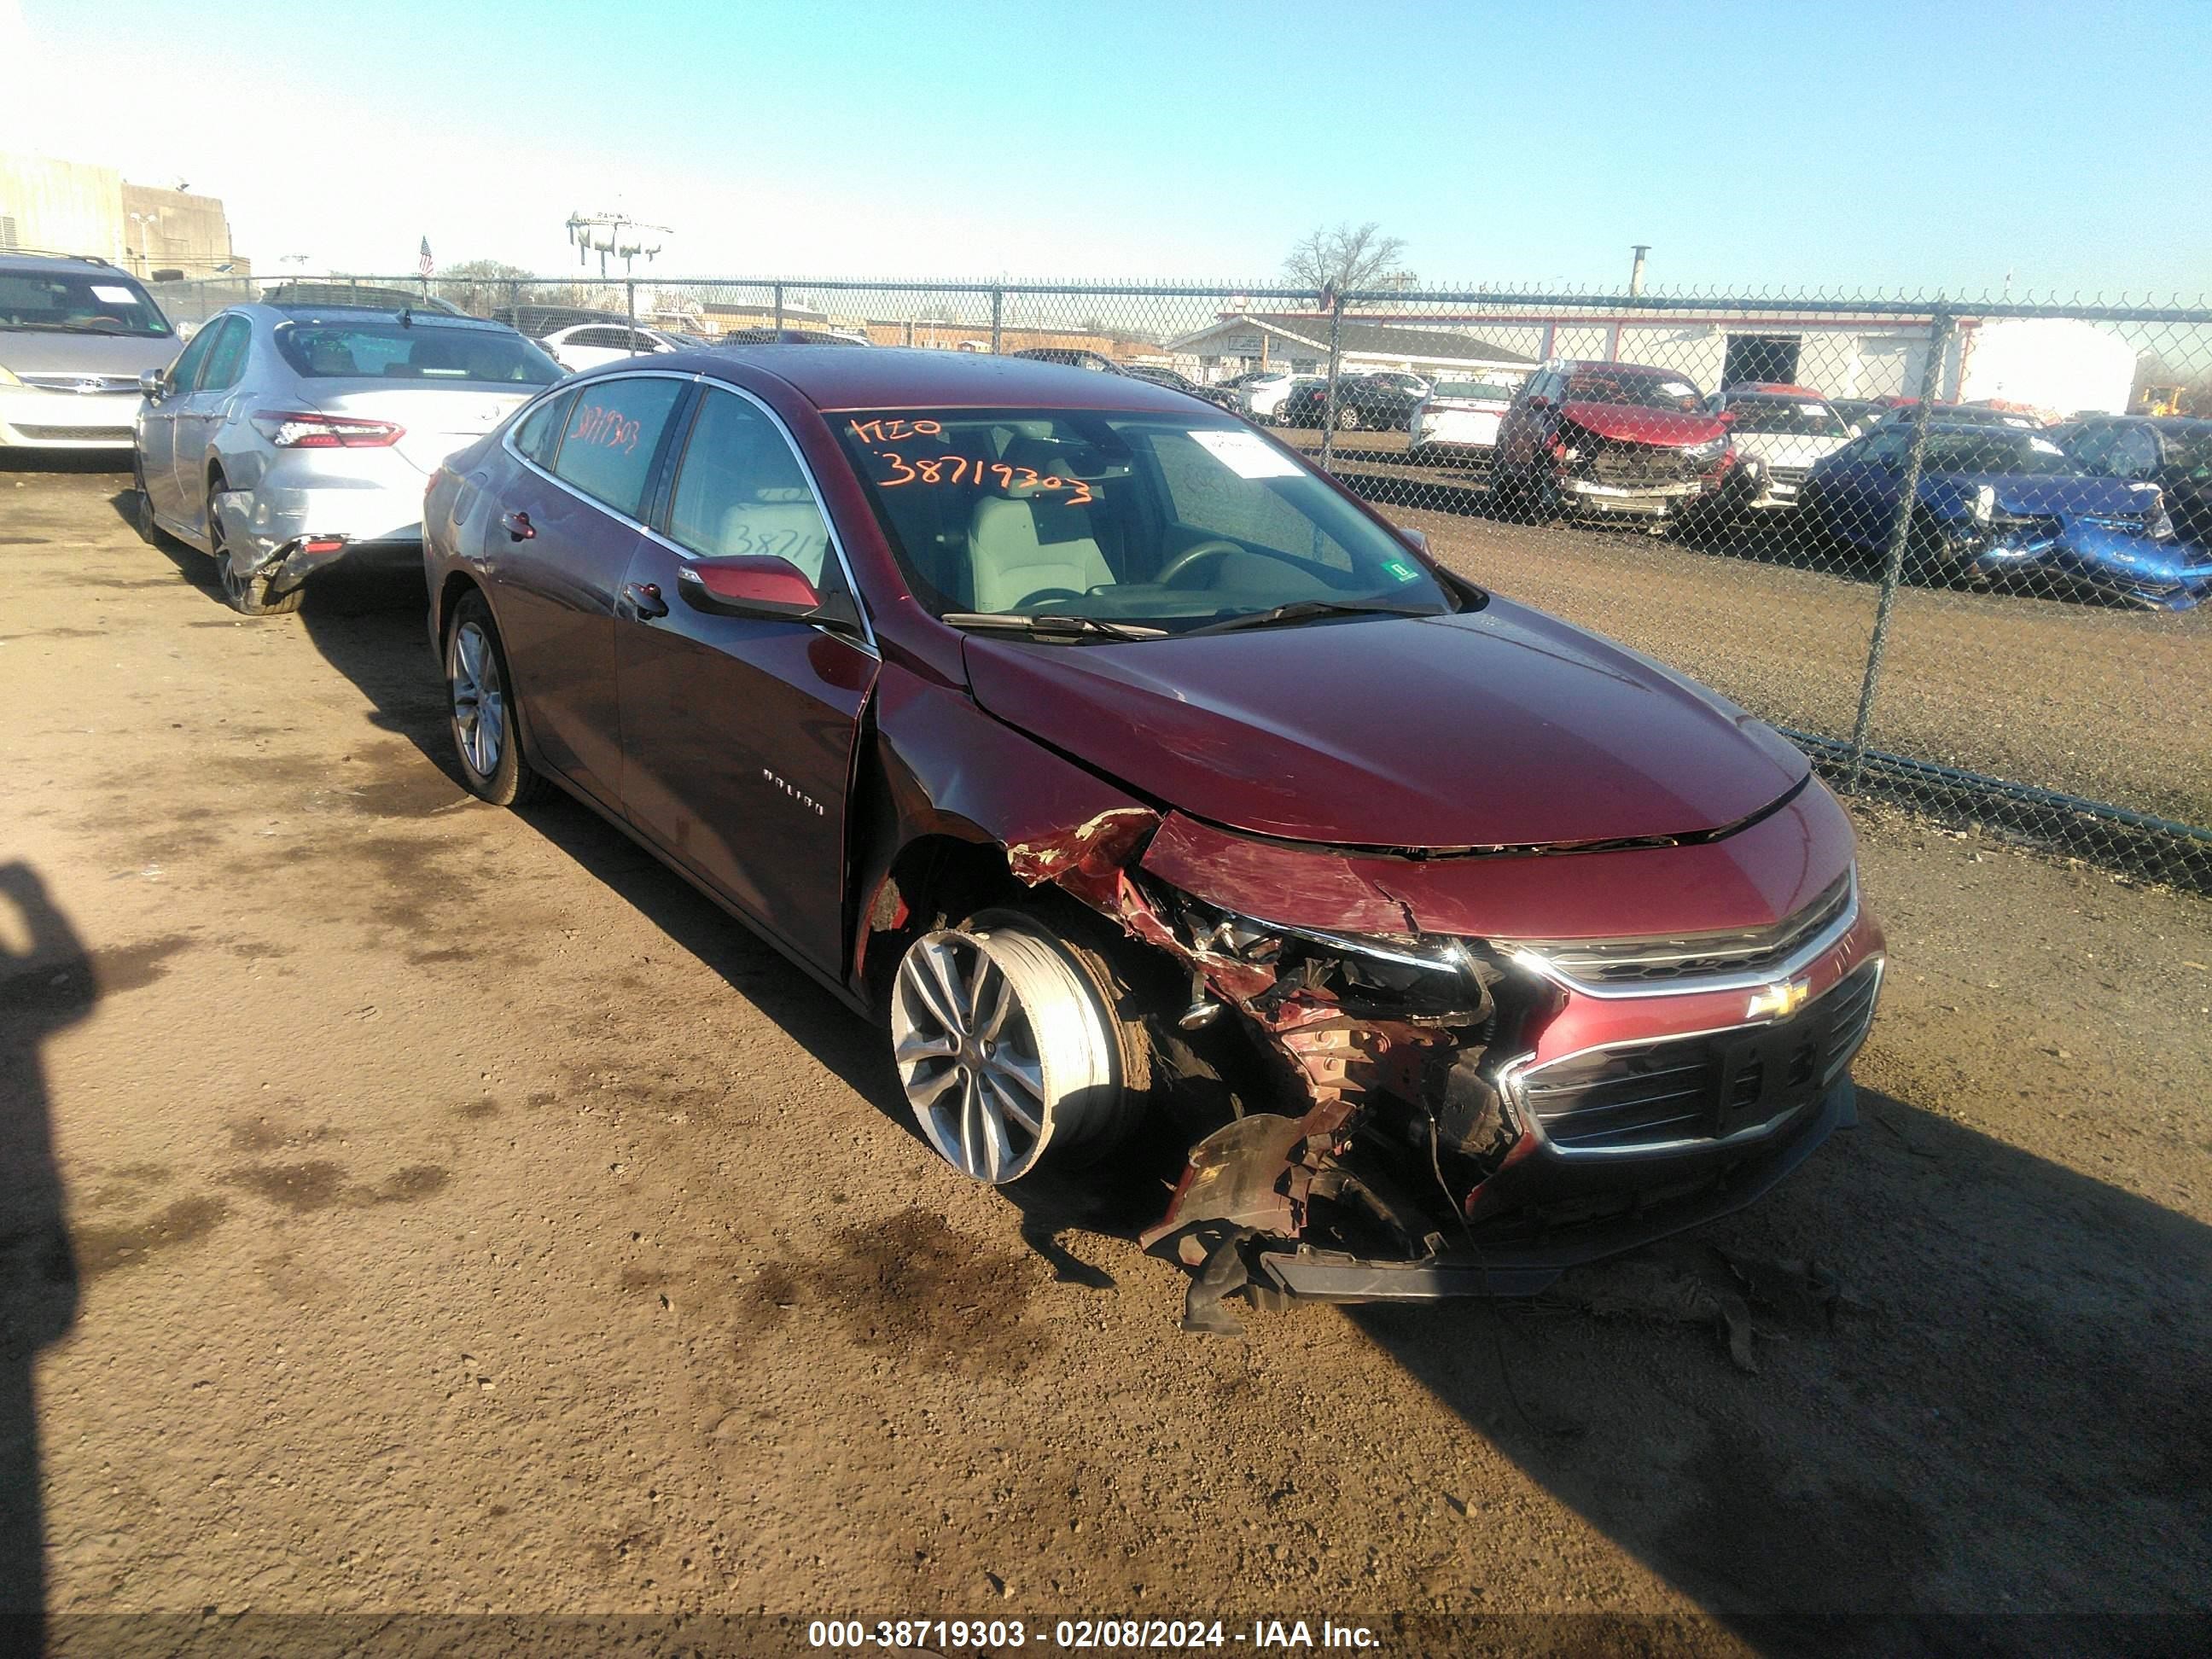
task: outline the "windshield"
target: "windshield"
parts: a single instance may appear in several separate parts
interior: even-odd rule
[[[2030,434],[1993,431],[1931,433],[1926,441],[1922,465],[1929,472],[1949,474],[2033,475],[2071,475],[2081,471],[2076,463],[2051,440]]]
[[[1000,613],[1146,624],[1174,631],[1287,606],[1352,607],[1437,614],[1458,608],[1455,598],[1402,542],[1365,516],[1298,459],[1242,423],[1207,421],[1195,407],[1188,416],[1059,410],[879,412],[836,415],[835,429],[871,493],[899,565],[915,596],[934,613]]]
[[[0,272],[0,328],[123,335],[139,337],[167,337],[173,333],[167,321],[144,290],[123,273],[107,270],[78,271]]]
[[[507,331],[435,324],[404,325],[396,319],[292,324],[279,329],[276,338],[285,360],[297,373],[310,378],[370,378],[510,385],[549,385],[562,378],[564,372],[538,345]]]
[[[1575,373],[1570,379],[1565,397],[1568,400],[1659,409],[1696,413],[1703,410],[1703,398],[1695,386],[1686,380],[1669,375],[1593,370]]]
[[[1830,406],[1820,401],[1761,397],[1732,399],[1726,406],[1736,431],[1743,433],[1841,438],[1849,435],[1842,420]]]
[[[1437,383],[1432,389],[1432,396],[1440,398],[1485,399],[1510,403],[1515,394],[1510,388],[1488,383],[1443,380]]]

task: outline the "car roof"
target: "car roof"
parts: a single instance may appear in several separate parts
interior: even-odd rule
[[[811,345],[769,345],[663,353],[653,360],[656,370],[689,368],[711,374],[737,361],[773,374],[824,410],[948,408],[1033,408],[1191,414],[1191,398],[1139,377],[1094,371],[1027,358],[926,349],[885,348],[866,350],[825,350]]]
[[[258,303],[240,305],[230,309],[279,322],[316,321],[348,322],[396,322],[403,312],[387,307],[303,303],[283,304]],[[508,325],[487,319],[439,311],[406,311],[410,327],[472,328],[513,333]]]
[[[137,285],[141,280],[131,273],[96,256],[33,254],[20,252],[0,252],[0,270],[16,274],[52,274],[59,272],[100,275],[123,279]]]

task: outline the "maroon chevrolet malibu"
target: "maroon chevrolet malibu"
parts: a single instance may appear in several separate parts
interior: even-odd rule
[[[484,800],[515,805],[555,784],[614,821],[879,1029],[918,1131],[956,1171],[1002,1185],[1173,1136],[1188,1158],[1145,1242],[1193,1272],[1187,1317],[1198,1328],[1234,1326],[1224,1297],[1278,1292],[1345,1301],[1529,1292],[1568,1267],[1695,1224],[1755,1200],[1855,1115],[1849,1067],[1874,1016],[1884,947],[1858,894],[1849,822],[1797,749],[1741,709],[1646,658],[1468,583],[1295,453],[1221,410],[1140,380],[963,353],[790,347],[669,354],[610,366],[551,386],[436,475],[425,508],[426,574],[459,768]]]

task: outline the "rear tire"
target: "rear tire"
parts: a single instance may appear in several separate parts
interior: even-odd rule
[[[498,632],[489,605],[480,592],[471,591],[458,602],[447,629],[444,657],[449,701],[449,724],[465,787],[480,799],[498,806],[520,807],[544,797],[550,785],[522,754],[517,726],[518,703]]]
[[[234,571],[217,511],[215,497],[222,491],[223,481],[219,474],[210,482],[206,508],[206,529],[210,551],[224,596],[234,610],[246,617],[257,618],[298,611],[304,599],[304,590],[298,587],[272,594],[268,580],[263,576],[242,577]]]

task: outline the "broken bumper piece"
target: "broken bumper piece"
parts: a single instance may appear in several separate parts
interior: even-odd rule
[[[1164,1221],[1143,1237],[1146,1248],[1197,1270],[1186,1297],[1185,1329],[1235,1335],[1243,1327],[1230,1302],[1241,1296],[1261,1304],[1283,1297],[1346,1304],[1536,1295],[1568,1270],[1643,1246],[1749,1206],[1788,1176],[1836,1130],[1856,1123],[1855,1085],[1843,1078],[1779,1133],[1752,1144],[1713,1146],[1668,1155],[1669,1179],[1654,1176],[1650,1159],[1624,1160],[1601,1167],[1571,1164],[1537,1145],[1515,1156],[1486,1184],[1491,1217],[1469,1224],[1455,1216],[1437,1220],[1417,1252],[1401,1256],[1363,1255],[1304,1240],[1311,1198],[1344,1173],[1295,1120],[1259,1114],[1229,1125],[1199,1146]]]

